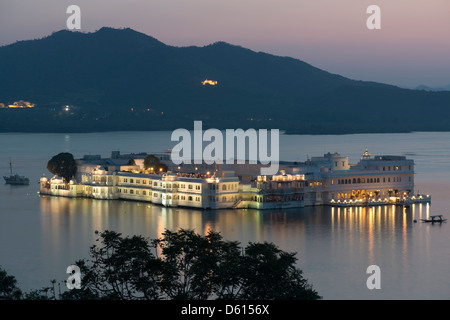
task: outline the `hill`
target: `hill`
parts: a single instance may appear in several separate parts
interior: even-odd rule
[[[192,128],[194,120],[203,120],[204,127],[225,128],[278,128],[293,133],[332,133],[429,131],[450,130],[450,125],[446,120],[450,114],[450,91],[435,92],[405,89],[380,83],[353,80],[321,70],[300,60],[258,52],[223,42],[218,42],[202,47],[176,47],[167,45],[154,38],[130,29],[103,28],[93,33],[82,33],[63,30],[41,39],[17,42],[0,48],[0,103],[7,105],[19,100],[30,101],[35,108],[0,108],[0,131],[55,132],[83,132],[121,130],[172,130],[178,128]],[[206,78],[218,81],[217,85],[201,84]]]

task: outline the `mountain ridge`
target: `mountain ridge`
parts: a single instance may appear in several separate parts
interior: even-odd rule
[[[36,103],[34,110],[12,110],[0,109],[0,131],[76,132],[128,130],[172,130],[179,127],[191,128],[194,120],[203,120],[205,127],[230,128],[278,128],[293,133],[399,132],[431,130],[450,130],[450,126],[445,120],[450,114],[450,93],[413,90],[376,82],[350,79],[318,68],[299,59],[278,56],[219,41],[208,45],[179,47],[167,45],[155,38],[129,28],[121,29],[104,27],[95,32],[89,33],[60,30],[44,38],[17,42],[0,48],[0,73],[8,76],[0,77],[0,103],[22,99]],[[204,78],[218,81],[217,86],[201,85]],[[71,105],[70,112],[62,112],[62,106]],[[41,126],[39,121],[44,121],[46,126]]]

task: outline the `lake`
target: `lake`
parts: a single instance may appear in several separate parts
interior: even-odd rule
[[[448,219],[450,203],[450,132],[436,132],[392,134],[312,135],[280,135],[280,160],[304,161],[309,157],[336,152],[349,157],[349,163],[357,163],[366,147],[372,155],[405,155],[415,161],[415,191],[432,196],[431,205],[417,204],[409,208],[389,206],[354,208],[312,207],[271,211],[243,210],[200,210],[163,207],[146,203],[38,196],[38,182],[41,175],[52,176],[46,169],[47,160],[61,152],[71,152],[77,159],[86,154],[109,156],[114,149],[122,153],[159,152],[172,148],[176,143],[170,141],[171,132],[108,132],[103,133],[69,134],[0,133],[0,173],[9,175],[9,157],[12,157],[13,170],[30,178],[30,186],[15,186],[0,184],[0,265],[17,278],[20,289],[27,291],[49,285],[51,279],[62,280],[67,279],[66,268],[77,260],[88,256],[89,247],[94,244],[97,237],[94,231],[114,230],[125,235],[139,234],[151,238],[158,238],[165,229],[191,228],[202,234],[210,230],[220,231],[225,239],[240,241],[243,246],[250,242],[272,241],[283,250],[297,253],[298,265],[308,280],[324,299],[450,299],[450,235],[448,223],[434,225],[413,221],[429,214],[442,214]],[[369,265],[379,265],[381,273],[381,289],[369,290],[366,285]]]

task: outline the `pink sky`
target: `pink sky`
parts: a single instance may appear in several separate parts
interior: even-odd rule
[[[66,28],[66,7],[75,3],[81,7],[81,31],[92,32],[104,26],[119,27],[129,27],[152,36],[167,44],[178,46],[195,45],[202,46],[218,41],[224,41],[256,50],[300,59],[322,69],[358,80],[371,80],[405,86],[415,86],[422,84],[437,86],[450,84],[450,0],[232,0],[79,0],[0,0],[0,46],[17,41],[42,37],[52,32]],[[367,15],[366,8],[374,3],[381,8],[381,30],[367,30],[366,25]]]

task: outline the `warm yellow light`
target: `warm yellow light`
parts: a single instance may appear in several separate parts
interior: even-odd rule
[[[160,168],[159,171],[162,172],[163,170],[163,168]]]
[[[25,101],[21,100],[19,101],[12,103],[14,104],[8,105],[8,108],[33,108],[35,105],[29,102],[27,102]]]
[[[217,81],[209,80],[207,80],[207,79],[203,81],[202,84],[203,85],[207,85],[205,84],[213,85],[211,86],[217,85],[218,82]]]

